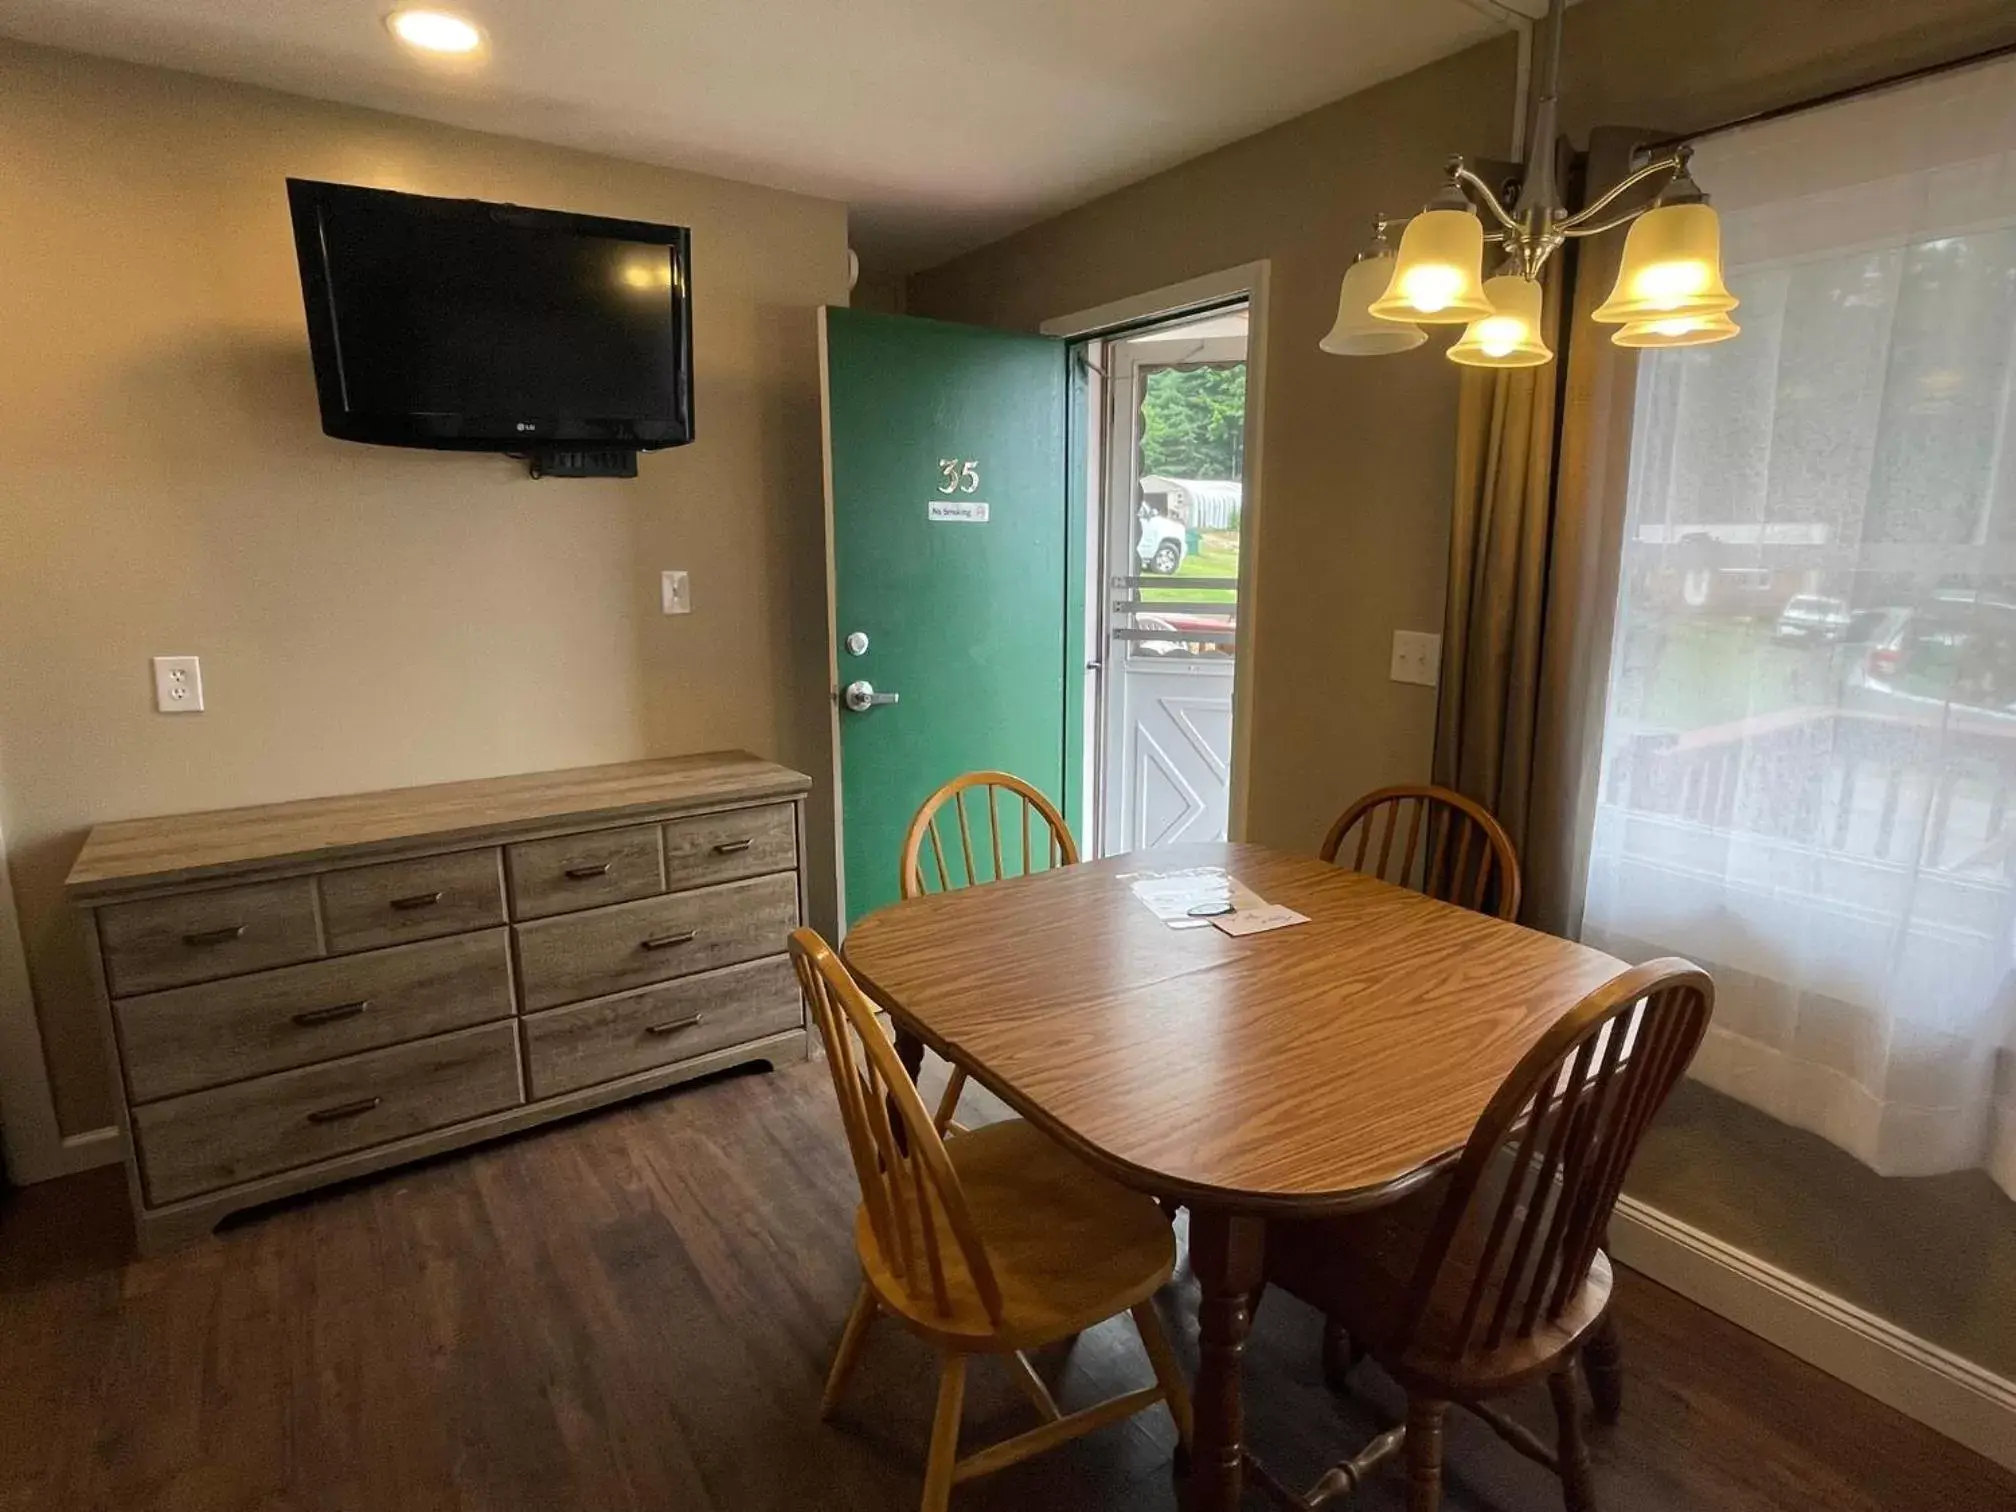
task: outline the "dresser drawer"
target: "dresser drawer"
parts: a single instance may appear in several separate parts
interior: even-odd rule
[[[516,926],[521,988],[526,1011],[579,1001],[776,953],[797,921],[797,876],[786,874],[658,897]]]
[[[521,1103],[516,1024],[501,1022],[154,1103],[134,1110],[133,1121],[148,1200],[157,1205],[408,1136]]]
[[[663,825],[667,886],[675,889],[728,881],[792,870],[798,864],[794,805],[777,804],[718,813],[697,815],[668,821]]]
[[[319,877],[325,933],[330,952],[356,951],[489,927],[505,922],[499,852],[495,848],[426,857],[330,872]]]
[[[652,824],[515,844],[505,849],[514,918],[531,919],[651,896],[664,891],[664,870],[659,826]]]
[[[802,1026],[802,998],[795,973],[787,957],[773,957],[529,1016],[524,1020],[528,1074],[533,1098],[546,1098],[695,1057]]]
[[[314,962],[120,1000],[115,1005],[130,1097],[137,1104],[512,1016],[508,929],[495,930]]]
[[[105,906],[99,913],[99,927],[108,986],[114,995],[123,995],[223,977],[313,958],[321,954],[313,886],[309,879],[288,879]]]

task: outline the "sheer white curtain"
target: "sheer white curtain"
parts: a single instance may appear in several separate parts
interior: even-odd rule
[[[1830,1139],[1885,1175],[1922,1175],[1981,1167],[2016,1197],[2016,556],[2016,65],[1997,64],[1715,139],[1700,146],[1695,172],[1722,212],[1741,339],[1709,348],[1652,354],[1641,364],[1624,558],[1584,937],[1625,956],[1682,953],[1710,968],[1719,983],[1716,1021],[1693,1074],[1719,1090]]]

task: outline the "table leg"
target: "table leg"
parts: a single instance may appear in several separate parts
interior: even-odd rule
[[[894,1046],[899,1060],[915,1083],[920,1074],[923,1062],[925,1047],[921,1039],[899,1027],[894,1032]]]
[[[1243,1485],[1243,1422],[1241,1359],[1251,1320],[1248,1300],[1261,1282],[1265,1229],[1263,1220],[1192,1206],[1190,1224],[1190,1259],[1199,1287],[1199,1367],[1193,1395],[1195,1423],[1190,1474],[1183,1492],[1183,1512],[1232,1512],[1240,1503]]]
[[[921,1074],[925,1048],[921,1039],[898,1026],[894,1033],[894,1047],[899,1060],[914,1085]],[[899,1147],[907,1151],[908,1136],[892,1095],[888,1102],[888,1117]]]

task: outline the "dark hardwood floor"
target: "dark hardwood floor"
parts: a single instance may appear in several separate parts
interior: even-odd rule
[[[269,1210],[189,1249],[146,1262],[125,1259],[115,1171],[20,1192],[0,1212],[0,1509],[448,1509],[710,1509],[898,1509],[916,1505],[935,1377],[919,1345],[890,1325],[876,1332],[843,1416],[829,1427],[813,1416],[820,1380],[858,1278],[848,1239],[853,1187],[822,1063],[734,1077]],[[1639,1277],[1625,1274],[1620,1295],[1629,1373],[1623,1425],[1592,1434],[1605,1509],[1981,1509],[2016,1506],[2016,1479]],[[1263,1305],[1248,1358],[1249,1421],[1258,1451],[1299,1483],[1385,1425],[1400,1399],[1370,1368],[1347,1398],[1321,1386],[1313,1316],[1278,1294]],[[956,1492],[955,1509],[1172,1509],[1171,1429],[1153,1413]],[[1558,1485],[1461,1415],[1451,1423],[1449,1507],[1558,1509]],[[1102,1327],[1044,1361],[1067,1407],[1148,1375],[1126,1323]],[[1029,1426],[1029,1408],[1001,1372],[981,1367],[968,1400],[967,1444]],[[1163,1302],[1184,1351],[1195,1343],[1191,1299],[1180,1280]],[[1382,1477],[1354,1504],[1399,1508],[1398,1481]],[[1548,1411],[1538,1389],[1519,1414],[1538,1427]]]

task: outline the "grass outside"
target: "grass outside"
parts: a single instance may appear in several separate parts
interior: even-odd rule
[[[1182,585],[1186,579],[1237,579],[1239,570],[1238,539],[1236,532],[1207,531],[1203,533],[1199,550],[1186,556],[1175,574],[1167,580],[1171,587],[1142,588],[1140,596],[1143,602],[1166,602],[1185,601],[1236,604],[1236,590],[1217,588],[1187,588]]]
[[[1659,615],[1645,618],[1629,628],[1621,649],[1623,664],[1617,712],[1648,726],[1696,730],[1809,704],[1832,705],[1845,672],[1845,657],[1860,654],[1861,648],[1780,641],[1771,621]]]

